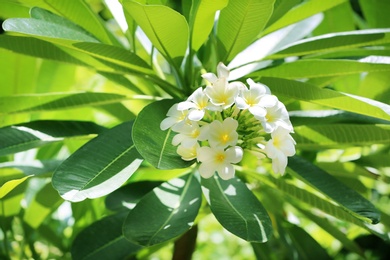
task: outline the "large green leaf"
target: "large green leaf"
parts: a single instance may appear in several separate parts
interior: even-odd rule
[[[208,37],[213,27],[215,19],[215,15],[217,11],[223,9],[228,4],[228,0],[193,0],[190,12],[189,22],[191,42],[191,46],[193,50],[197,51],[205,41]]]
[[[61,39],[71,41],[75,41],[98,42],[98,40],[92,36],[86,31],[82,28],[66,19],[62,17],[56,15],[44,10],[38,8],[34,8],[30,11],[33,18],[11,18],[6,20],[3,24],[3,29],[6,31],[18,32],[19,33],[47,38]]]
[[[228,6],[221,11],[220,14],[217,27],[217,36],[219,43],[219,54],[220,60],[224,62],[232,60],[234,56],[244,49],[255,40],[257,36],[263,29],[267,23],[272,13],[275,0],[245,0],[241,1],[229,1]]]
[[[23,180],[24,181],[18,181],[14,180],[19,183],[11,189],[7,191],[7,187],[4,187],[4,195],[0,200],[0,217],[4,216],[5,217],[17,215],[20,212],[21,208],[21,201],[25,196],[25,192],[27,185],[28,182]],[[12,185],[16,184],[17,183],[13,183]]]
[[[201,188],[199,182],[192,173],[188,175],[165,182],[146,195],[130,212],[125,221],[123,228],[123,232],[125,237],[132,242],[145,246],[149,246],[165,242],[178,236],[190,229],[194,222],[201,204]]]
[[[176,151],[176,147],[172,145],[172,139],[175,134],[170,129],[164,131],[160,129],[160,124],[166,116],[166,114],[170,107],[177,102],[174,100],[160,100],[162,101],[157,101],[145,107],[139,114],[135,121],[132,134],[135,145],[138,151],[143,157],[146,160],[155,167],[161,169],[171,169],[184,168],[193,164],[193,161],[183,161]]]
[[[316,54],[320,52],[330,52],[345,49],[350,49],[356,47],[374,45],[390,43],[390,29],[371,29],[372,30],[349,31],[351,32],[332,33],[302,40],[289,45],[276,53],[265,58],[268,59],[277,59],[292,56],[299,56],[311,54]]]
[[[27,113],[41,111],[48,111],[74,108],[96,106],[120,102],[125,100],[128,98],[123,95],[110,93],[80,92],[71,92],[67,93],[54,93],[32,94],[16,95],[14,96],[0,97],[0,114]]]
[[[88,136],[94,134],[98,134],[106,129],[91,122],[75,121],[66,121],[44,120],[41,121],[36,121],[0,128],[0,155],[4,155],[18,152],[41,146],[49,143],[62,141],[66,138],[78,137],[83,136]]]
[[[165,56],[171,59],[179,66],[183,57],[187,48],[189,32],[188,25],[185,19],[181,14],[166,6],[158,5],[143,5],[131,0],[124,0],[122,4],[126,13],[127,11],[142,29],[156,48]]]
[[[31,176],[25,176],[25,177],[18,179],[11,180],[7,182],[4,183],[0,188],[0,199],[2,199],[14,189],[22,183],[28,178]]]
[[[261,82],[270,87],[271,91],[275,94],[284,96],[298,100],[306,101],[322,105],[347,111],[382,119],[389,121],[390,119],[390,106],[379,102],[374,102],[374,100],[367,99],[363,99],[359,97],[353,96],[327,89],[322,89],[310,84],[302,82],[278,78],[261,77]]]
[[[328,173],[300,157],[294,156],[289,159],[288,169],[296,176],[323,193],[325,195],[335,201],[353,216],[364,221],[375,224],[379,222],[380,214],[378,210],[367,199],[363,198],[360,194],[344,185]]]
[[[117,214],[106,217],[94,223],[83,230],[78,234],[73,242],[71,250],[72,254],[72,259],[78,260],[79,259],[87,260],[100,259],[125,259],[139,251],[142,247],[134,244],[125,239],[122,233],[122,226],[128,212],[122,212]]]
[[[217,219],[222,225],[226,229],[235,235],[247,241],[262,243],[268,240],[272,233],[272,224],[267,212],[261,203],[240,179],[236,178],[225,181],[216,176],[208,179],[202,179],[203,191],[213,213]]]
[[[371,72],[390,71],[390,64],[376,63],[347,60],[326,60],[314,59],[312,60],[299,60],[295,62],[288,63],[255,72],[248,75],[248,77],[259,77],[263,76],[270,77],[277,77],[290,79],[311,78],[316,78],[334,76],[343,76],[352,74],[356,74],[364,72]]]
[[[342,147],[359,146],[377,144],[390,144],[390,125],[375,125],[341,124],[329,124],[327,125],[299,126],[294,128],[295,132],[293,136],[297,143],[297,147],[300,149],[314,149],[333,148]]]
[[[331,1],[315,0],[306,1],[299,5],[289,11],[278,20],[266,29],[263,34],[267,34],[302,20],[311,16],[318,13],[328,10],[334,7],[347,1],[348,0],[335,0]]]
[[[58,167],[53,176],[53,185],[64,199],[69,200],[74,202],[81,201],[87,198],[96,198],[106,195],[120,187],[138,168],[143,159],[137,152],[131,138],[132,122],[126,122],[104,132],[87,143],[74,153]]]
[[[387,11],[390,9],[390,2],[381,0],[373,0],[369,1],[359,0],[360,8],[361,6],[362,13],[370,28],[389,28],[390,26],[390,18]]]

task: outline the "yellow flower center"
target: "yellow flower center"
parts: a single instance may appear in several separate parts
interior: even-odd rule
[[[218,153],[215,158],[217,162],[221,162],[220,163],[224,162],[225,158],[225,154],[221,153]]]
[[[198,129],[196,129],[191,132],[191,137],[193,138],[197,138],[199,136],[200,132],[200,130]]]
[[[220,137],[222,143],[227,143],[225,142],[229,141],[229,135],[225,133],[226,134],[221,135],[221,139]]]

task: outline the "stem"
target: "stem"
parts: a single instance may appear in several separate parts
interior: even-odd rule
[[[198,229],[197,225],[195,225],[177,240],[175,242],[174,246],[174,250],[172,258],[172,260],[191,260],[193,252],[194,252],[196,244],[197,235]]]

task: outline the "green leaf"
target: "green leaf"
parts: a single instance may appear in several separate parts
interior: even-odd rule
[[[31,160],[33,161],[28,161],[8,162],[0,163],[0,169],[1,169],[11,168],[20,170],[24,173],[21,175],[33,175],[37,176],[53,172],[59,166],[62,161],[60,160]],[[2,174],[3,175],[2,177],[6,176]]]
[[[271,91],[275,94],[299,100],[305,101],[330,107],[356,113],[390,121],[390,106],[379,102],[373,102],[373,100],[360,98],[358,99],[354,96],[327,89],[322,89],[310,84],[306,83],[278,78],[273,78],[263,77],[260,81],[270,87]]]
[[[108,195],[105,201],[106,208],[110,210],[115,211],[133,209],[140,200],[148,193],[161,184],[161,182],[142,181],[138,182],[131,183],[122,187]]]
[[[30,177],[31,176],[26,176],[20,179],[11,180],[3,184],[0,188],[0,199],[2,199],[14,189],[19,185],[25,181],[26,179]]]
[[[377,0],[365,1],[359,0],[359,5],[360,5],[363,16],[371,28],[389,28],[390,26],[390,18],[387,11],[390,9],[390,2],[381,0]]]
[[[23,181],[19,183],[15,186],[9,191],[1,198],[0,199],[0,217],[3,216],[5,217],[17,215],[20,211],[21,209],[21,201],[25,196],[25,191],[27,186],[27,182],[23,180]]]
[[[290,79],[313,78],[335,76],[343,76],[352,74],[356,74],[364,72],[371,72],[390,71],[390,64],[376,63],[347,60],[326,60],[300,60],[293,62],[262,70],[249,74],[248,77],[259,77],[263,76],[270,77],[277,77]]]
[[[137,152],[131,138],[132,122],[126,122],[102,133],[98,136],[87,143],[74,153],[58,167],[53,176],[53,185],[64,199],[74,202],[81,201],[87,198],[97,198],[108,194],[120,187],[138,168],[142,161],[142,157]]]
[[[215,15],[217,11],[222,9],[227,6],[229,0],[193,0],[190,12],[189,21],[190,32],[191,42],[191,46],[193,50],[197,51],[206,40],[208,37],[213,27],[215,19]]]
[[[166,57],[167,57],[173,61],[179,66],[186,51],[187,47],[189,32],[188,25],[185,19],[181,14],[166,6],[158,5],[143,5],[131,0],[124,0],[122,4],[126,13],[127,11],[142,29],[156,48]]]
[[[285,47],[276,53],[265,58],[268,59],[277,59],[292,56],[299,56],[311,54],[317,54],[320,52],[325,52],[327,53],[344,49],[348,50],[355,47],[385,44],[390,42],[390,29],[372,29],[370,30],[365,30],[345,32],[333,33],[327,34],[306,39],[296,42]]]
[[[272,224],[267,212],[261,203],[240,179],[236,178],[228,180],[221,180],[219,177],[215,176],[208,179],[202,179],[203,192],[209,203],[211,210],[217,219],[222,225],[226,229],[235,235],[249,242],[255,242],[262,243],[268,240],[272,233]]]
[[[65,121],[44,120],[40,121],[36,121],[0,128],[0,156],[3,155],[10,154],[26,150],[44,145],[49,143],[62,141],[66,138],[85,136],[102,132],[105,128],[97,125],[91,122],[75,121]]]
[[[62,17],[55,15],[41,9],[41,13],[45,12],[47,17],[43,20],[32,18],[11,18],[6,20],[3,24],[3,28],[5,31],[14,32],[20,33],[28,35],[37,36],[44,38],[51,38],[64,40],[72,42],[76,41],[95,42],[99,41],[80,27],[76,25]]]
[[[160,124],[166,116],[166,114],[170,107],[176,103],[176,100],[163,100],[154,102],[144,108],[138,115],[135,121],[132,134],[135,146],[144,159],[150,163],[155,167],[161,169],[171,169],[184,168],[190,166],[195,161],[183,161],[176,151],[176,147],[172,145],[172,140],[175,133],[169,129],[169,130],[164,131],[160,129]]]
[[[32,94],[17,95],[13,96],[0,97],[0,114],[28,113],[40,111],[48,111],[66,109],[84,107],[96,106],[120,102],[125,100],[128,98],[123,95],[111,93],[79,92],[69,92],[67,93],[54,93]]]
[[[348,0],[335,0],[331,1],[315,0],[306,1],[292,9],[284,15],[278,20],[266,29],[263,33],[263,35],[268,34],[272,32],[287,26],[295,23],[309,17],[313,15],[330,9],[334,7],[347,1]]]
[[[38,191],[32,201],[25,210],[24,214],[23,219],[28,225],[34,229],[39,227],[50,213],[51,213],[59,207],[63,201],[61,197],[58,194],[58,193],[53,187],[51,183],[47,183],[43,188]]]
[[[302,126],[294,127],[295,134],[293,136],[299,149],[316,149],[333,148],[369,145],[376,144],[390,144],[390,125],[376,125],[342,124],[329,124],[327,125],[322,125]]]
[[[274,9],[272,13],[272,15],[267,24],[267,28],[268,27],[281,18],[291,9],[295,6],[301,3],[304,0],[276,0],[274,5]]]
[[[7,35],[0,35],[0,47],[19,53],[41,58],[79,65],[87,66],[86,64],[74,57],[70,55],[58,47],[51,43],[46,41],[34,38],[28,37],[15,36]]]
[[[217,36],[219,43],[219,56],[221,61],[226,62],[232,60],[238,53],[244,49],[255,40],[257,36],[263,29],[271,16],[273,9],[274,0],[245,0],[241,1],[229,1],[228,6],[221,11],[220,14],[217,27]]]
[[[71,250],[72,255],[72,259],[78,260],[79,259],[87,260],[100,259],[125,259],[139,251],[142,247],[134,244],[125,239],[122,233],[122,226],[128,212],[122,212],[117,214],[106,217],[94,223],[83,230],[78,234],[73,242]]]
[[[336,202],[352,215],[357,218],[364,221],[375,224],[379,222],[380,214],[373,204],[364,198],[357,192],[349,188],[321,169],[300,157],[295,156],[289,158],[288,168],[294,175],[323,193],[325,195]]]
[[[200,185],[192,173],[185,176],[165,182],[146,195],[130,212],[125,221],[123,228],[123,232],[125,237],[132,242],[145,246],[149,246],[165,242],[178,236],[190,229],[194,222],[201,204],[201,190]]]

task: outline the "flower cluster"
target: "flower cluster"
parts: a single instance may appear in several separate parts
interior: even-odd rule
[[[175,104],[169,110],[165,119],[159,124],[162,131],[170,128],[177,133],[172,140],[172,144],[177,147],[177,152],[183,160],[196,160],[200,162],[199,171],[202,177],[209,178],[216,172],[223,179],[231,179],[235,173],[234,164],[238,163],[243,159],[244,150],[254,153],[260,158],[267,156],[272,160],[273,172],[283,174],[287,164],[287,157],[295,155],[295,142],[290,134],[293,130],[286,107],[272,94],[268,87],[249,79],[247,81],[249,88],[241,82],[228,82],[229,71],[224,64],[219,63],[217,69],[217,75],[210,73],[206,73],[201,76],[210,83],[204,90],[201,86],[185,101]]]

